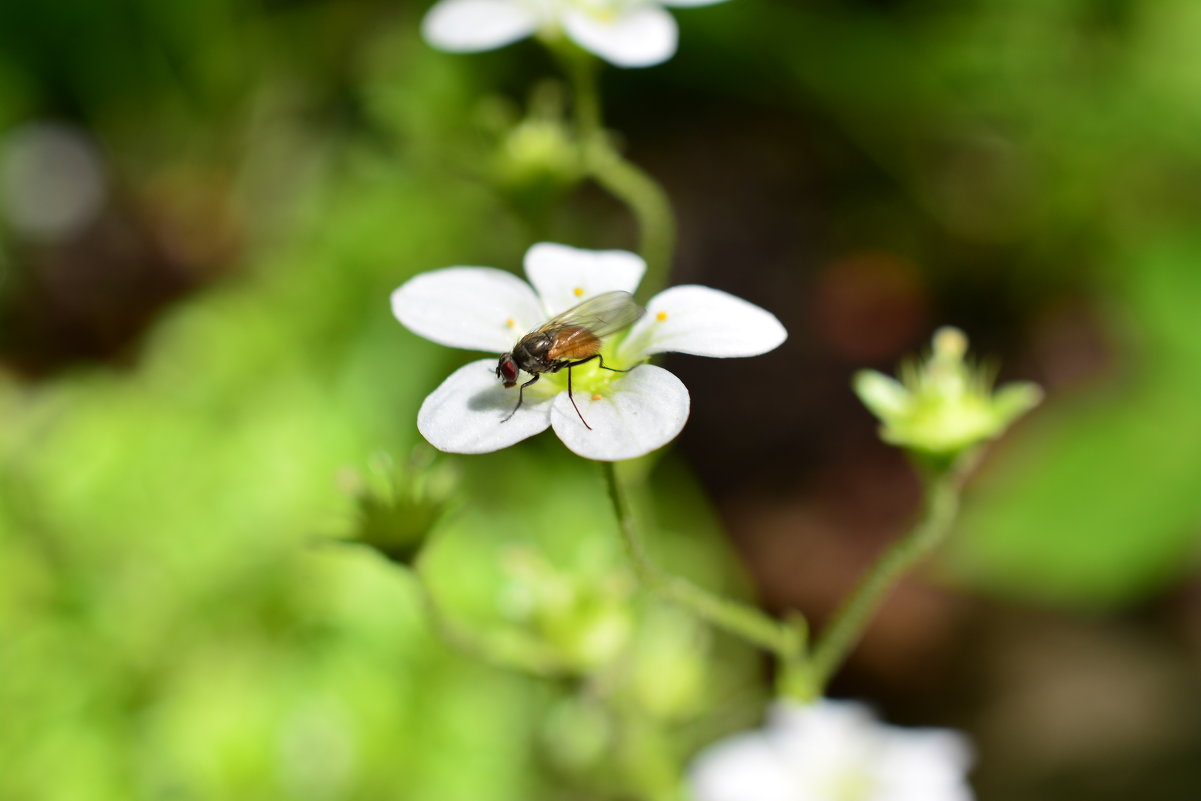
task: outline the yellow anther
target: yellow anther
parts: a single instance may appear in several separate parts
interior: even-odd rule
[[[603,399],[602,395],[598,393],[593,393],[591,396],[591,400],[595,401],[599,401]]]
[[[509,317],[506,321],[506,327],[511,328],[515,327],[515,320]]]
[[[659,322],[663,322],[667,320],[668,316],[667,312],[663,311],[657,312],[656,318]]]
[[[585,290],[581,287],[577,287],[572,291],[576,297],[583,297]]]

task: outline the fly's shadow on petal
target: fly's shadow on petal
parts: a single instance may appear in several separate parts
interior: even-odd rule
[[[508,419],[514,411],[520,397],[522,397],[521,406],[522,411],[549,403],[559,393],[556,388],[544,381],[526,388],[523,397],[519,395],[519,389],[515,387],[506,388],[498,379],[495,385],[480,390],[469,397],[466,402],[467,408],[473,412],[483,412],[496,411],[498,421]]]
[[[480,412],[491,410],[503,410],[507,413],[517,401],[517,396],[515,392],[510,394],[499,382],[494,386],[483,389],[470,396],[467,401],[467,406],[471,411]]]

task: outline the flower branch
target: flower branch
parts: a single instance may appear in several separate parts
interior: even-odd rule
[[[825,633],[816,641],[810,666],[813,691],[820,692],[857,643],[881,603],[903,573],[937,548],[949,533],[957,515],[962,484],[976,464],[984,443],[1002,435],[1015,420],[1041,402],[1041,389],[1025,381],[992,389],[992,373],[967,359],[968,339],[960,330],[945,326],[934,333],[931,350],[922,361],[903,364],[900,381],[873,371],[863,371],[855,377],[854,387],[861,400],[881,421],[880,436],[886,441],[904,448],[923,475],[924,513],[915,527],[892,547],[871,567],[854,592],[843,602]]]
[[[666,286],[671,265],[674,259],[676,236],[676,222],[666,192],[650,175],[621,155],[612,145],[607,137],[600,135],[585,143],[585,167],[601,186],[629,207],[638,222],[640,234],[639,252],[647,263],[648,268],[644,291],[652,293]]]
[[[925,510],[921,519],[911,531],[889,548],[881,558],[872,565],[857,587],[835,614],[831,623],[815,643],[810,662],[812,689],[819,694],[859,641],[878,608],[903,574],[910,568],[937,548],[945,539],[955,520],[959,506],[961,471],[950,470],[932,477],[925,482]]]
[[[641,583],[664,600],[683,608],[712,625],[751,643],[773,654],[785,664],[799,660],[804,648],[805,632],[802,621],[797,619],[786,622],[777,621],[758,609],[708,591],[685,579],[662,572],[648,557],[633,507],[630,490],[623,480],[618,465],[611,462],[603,465],[603,473],[616,516],[624,545],[631,564]]]
[[[676,222],[667,193],[648,173],[623,156],[604,129],[599,87],[599,60],[561,36],[551,45],[571,83],[576,130],[584,172],[613,196],[628,207],[637,221],[639,232],[639,253],[647,263],[647,276],[643,283],[643,293],[651,294],[665,287],[674,255],[676,236]]]

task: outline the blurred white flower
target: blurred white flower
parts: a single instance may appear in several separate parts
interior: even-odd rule
[[[688,775],[693,801],[970,801],[973,796],[965,775],[972,761],[968,740],[955,731],[942,729],[908,729],[881,724],[863,704],[824,700],[805,706],[779,701],[771,710],[768,725],[763,729],[739,734],[710,746],[697,757]]]
[[[481,453],[502,449],[551,427],[570,450],[587,458],[610,461],[634,458],[661,447],[681,432],[691,408],[688,390],[670,371],[642,362],[649,355],[671,351],[711,357],[747,357],[769,352],[786,340],[786,330],[772,314],[751,303],[715,289],[688,284],[667,289],[650,299],[646,313],[623,335],[619,333],[605,341],[600,352],[606,364],[629,372],[604,371],[594,362],[573,369],[572,385],[576,409],[567,393],[567,372],[547,373],[524,391],[524,401],[514,413],[518,394],[498,382],[496,357],[473,361],[454,372],[422,404],[417,420],[419,432],[434,446],[446,452]],[[392,293],[392,310],[399,321],[416,334],[443,345],[499,353],[509,352],[522,336],[584,300],[615,290],[633,292],[646,270],[643,260],[631,252],[581,250],[558,244],[539,243],[528,250],[523,263],[529,284],[509,272],[487,267],[451,267],[416,275]]]
[[[98,217],[106,201],[107,187],[100,156],[94,144],[85,133],[69,126],[45,121],[35,121],[13,128],[0,142],[0,210],[13,228],[28,239],[44,242],[64,241],[80,233]]]
[[[425,39],[436,48],[451,52],[472,52],[494,49],[537,33],[556,34],[561,31],[582,47],[618,66],[627,67],[651,66],[668,60],[676,51],[678,35],[676,21],[662,6],[697,6],[715,4],[726,0],[441,0],[427,12],[422,28]]]

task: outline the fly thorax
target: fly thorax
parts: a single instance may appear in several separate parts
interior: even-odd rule
[[[532,374],[543,373],[547,368],[546,355],[552,342],[546,337],[526,337],[514,348],[513,357],[519,367],[526,372]]]

